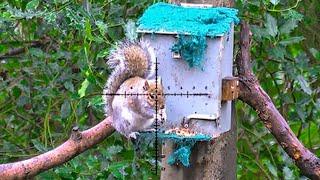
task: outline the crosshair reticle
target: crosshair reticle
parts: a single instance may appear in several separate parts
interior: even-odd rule
[[[158,96],[168,96],[187,97],[187,98],[191,96],[209,96],[212,94],[202,92],[190,93],[187,90],[186,92],[182,91],[183,88],[182,87],[180,92],[181,93],[173,92],[175,93],[170,93],[170,91],[168,87],[168,92],[166,92],[162,94],[158,92],[158,85],[159,77],[158,70],[158,66],[161,65],[158,61],[157,57],[154,68],[155,66],[155,82],[156,86],[155,89],[157,96],[156,94],[155,103],[155,113],[158,114],[159,111],[158,106]],[[158,137],[159,129],[159,120],[157,115],[156,115],[155,124],[154,122],[155,134],[155,145],[154,143],[155,151],[154,149],[155,156],[154,154],[155,162],[155,167],[154,171],[156,175],[158,175],[159,165],[158,166],[159,160],[159,151],[160,153],[159,146],[159,135]],[[131,96],[146,96],[149,94],[143,93],[130,93],[124,92],[126,93],[117,93],[103,94],[101,95],[114,96],[122,96],[126,97]],[[162,114],[160,114],[160,119],[163,119]]]

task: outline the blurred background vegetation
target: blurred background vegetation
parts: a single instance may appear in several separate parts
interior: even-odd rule
[[[49,150],[68,139],[71,128],[76,125],[83,129],[90,128],[103,119],[101,95],[102,89],[110,72],[104,60],[113,44],[124,37],[124,25],[131,20],[135,21],[149,5],[159,1],[145,0],[87,0],[52,0],[6,0],[0,2],[0,163],[10,162],[31,157]],[[295,133],[305,146],[320,157],[320,77],[320,0],[309,0],[236,0],[236,7],[240,12],[240,18],[249,21],[252,28],[253,38],[251,51],[255,72],[263,87],[272,98],[276,106],[285,117]],[[156,178],[151,170],[154,162],[150,148],[143,153],[143,158],[135,158],[132,144],[122,139],[119,134],[115,133],[101,144],[59,167],[40,174],[36,179],[107,179]],[[258,118],[255,112],[238,100],[237,105],[238,141],[237,178],[242,179],[305,179]],[[235,54],[239,49],[237,44],[239,31],[236,27]]]

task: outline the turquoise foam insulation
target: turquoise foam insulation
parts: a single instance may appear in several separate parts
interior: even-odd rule
[[[184,34],[202,36],[208,36],[210,37],[221,36],[226,33],[229,32],[231,23],[239,23],[239,19],[237,16],[238,10],[230,8],[221,7],[211,8],[205,8],[185,7],[171,4],[163,3],[156,3],[148,8],[143,15],[137,22],[138,26],[138,30],[143,31],[148,31],[154,33],[165,32],[169,32],[179,34]]]
[[[160,142],[167,140],[169,140],[173,142],[177,145],[177,149],[174,150],[169,156],[167,160],[168,165],[173,165],[179,162],[184,166],[187,167],[191,166],[190,165],[189,158],[191,154],[191,151],[192,147],[197,143],[195,142],[204,141],[209,141],[213,138],[212,137],[202,134],[198,134],[191,136],[183,136],[173,133],[164,133],[158,132],[157,138],[161,141]],[[137,149],[141,149],[141,144],[145,143],[146,144],[155,144],[153,143],[156,139],[156,133],[154,132],[140,132],[139,136],[138,137],[135,141],[135,146],[139,147]]]
[[[178,37],[178,41],[172,46],[171,51],[176,53],[180,53],[183,59],[186,61],[190,68],[195,67],[202,67],[202,60],[203,60],[207,45],[206,42],[206,37],[204,36],[191,36],[179,35]]]
[[[190,166],[189,159],[189,158],[191,154],[191,149],[195,144],[196,142],[201,141],[210,141],[212,138],[209,136],[202,134],[197,134],[193,136],[181,136],[174,133],[167,134],[163,133],[159,133],[158,137],[162,140],[170,140],[174,142],[178,145],[178,148],[172,153],[170,155],[167,160],[168,165],[172,165],[178,162],[180,162],[183,166],[188,167]]]

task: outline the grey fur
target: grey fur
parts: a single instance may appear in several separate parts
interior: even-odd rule
[[[125,40],[122,42],[118,43],[118,45],[111,51],[107,61],[107,63],[113,70],[107,81],[106,85],[103,92],[103,97],[105,105],[105,109],[106,115],[112,115],[112,102],[114,98],[114,95],[117,91],[123,82],[132,77],[138,76],[146,79],[150,79],[154,77],[155,71],[155,54],[153,48],[149,46],[149,43],[143,40],[139,41],[133,41]],[[131,46],[137,46],[141,47],[147,58],[148,70],[145,72],[141,72],[144,68],[129,69],[127,63],[129,62],[125,59],[124,50]]]

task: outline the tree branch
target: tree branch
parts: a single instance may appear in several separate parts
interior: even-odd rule
[[[49,43],[50,41],[51,40],[47,37],[45,36],[40,39],[41,40],[29,41],[13,42],[9,41],[5,42],[0,42],[0,44],[4,44],[17,43],[28,44],[24,47],[14,48],[9,50],[9,51],[5,53],[0,55],[0,60],[9,58],[16,57],[18,55],[25,53],[28,48],[32,48],[41,47]]]
[[[70,160],[79,154],[83,152],[97,144],[101,142],[107,137],[111,135],[114,131],[113,127],[110,124],[111,117],[109,117],[104,120],[95,126],[87,130],[80,132],[77,127],[73,128],[70,138],[65,142],[56,148],[50,151],[32,158],[25,160],[17,162],[5,164],[0,164],[0,175],[1,179],[27,179],[36,175],[51,168],[55,167],[64,163]]]
[[[250,31],[249,26],[247,22],[243,22],[241,25],[240,42],[240,52],[237,58],[237,62],[238,74],[240,82],[240,94],[239,99],[248,104],[254,109],[255,109],[258,115],[264,124],[277,140],[278,142],[285,151],[293,160],[303,174],[313,179],[320,179],[320,159],[318,158],[311,152],[306,148],[303,145],[297,138],[290,128],[286,121],[276,108],[273,103],[271,99],[265,91],[261,87],[257,79],[252,71],[250,60],[251,60],[250,49]]]

